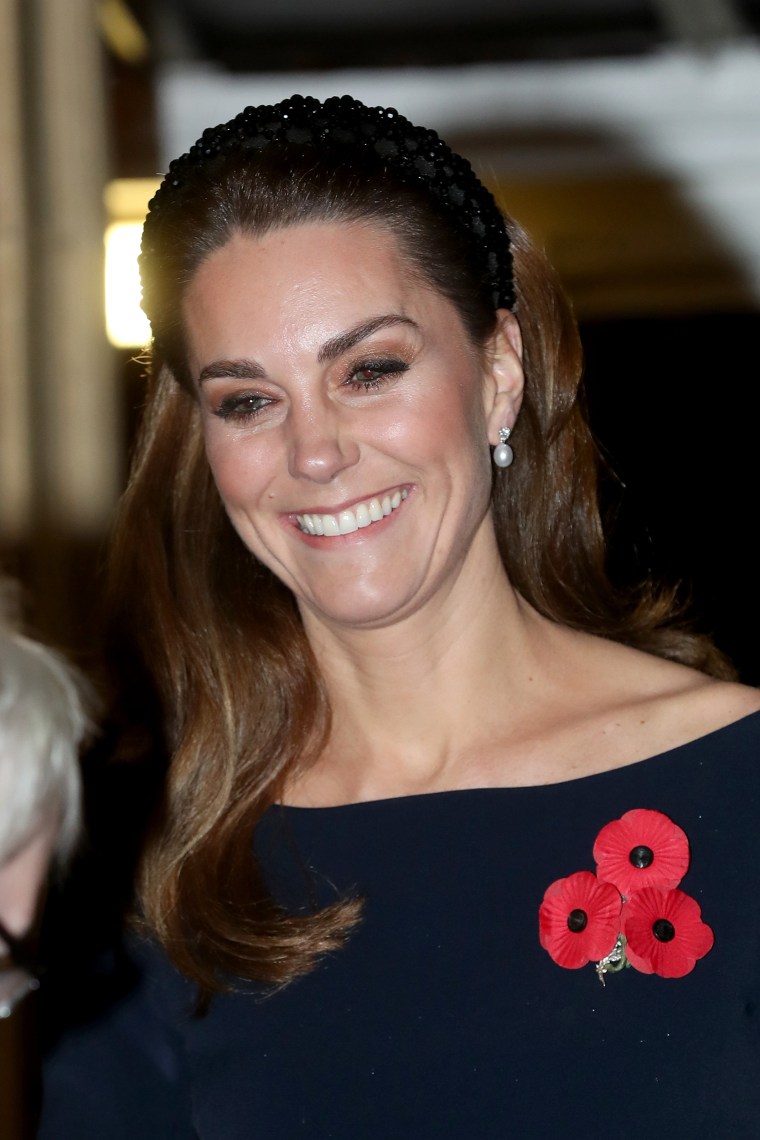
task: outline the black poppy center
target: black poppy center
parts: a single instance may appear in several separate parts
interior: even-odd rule
[[[583,910],[578,908],[571,911],[567,919],[567,925],[569,930],[574,933],[581,933],[585,928],[588,921],[588,914]]]
[[[654,853],[650,847],[644,845],[640,845],[635,847],[630,851],[629,856],[630,863],[637,869],[644,869],[649,867],[654,861]]]
[[[672,923],[666,919],[660,918],[655,921],[652,927],[652,931],[656,939],[661,942],[671,942],[675,936],[675,929]]]

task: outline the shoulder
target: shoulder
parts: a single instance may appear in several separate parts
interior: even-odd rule
[[[736,683],[720,681],[687,667],[619,644],[582,636],[577,648],[583,663],[581,674],[590,697],[579,701],[582,712],[576,726],[575,740],[585,758],[576,755],[575,774],[606,770],[631,764],[669,751],[709,735],[760,711],[760,690]]]
[[[743,685],[716,681],[699,675],[674,693],[666,691],[646,704],[646,720],[652,739],[649,751],[653,754],[669,750],[702,738],[709,738],[713,733],[744,720],[760,710],[760,691]]]
[[[633,715],[640,714],[642,723],[650,723],[666,736],[672,735],[677,743],[714,731],[760,710],[760,690],[740,683],[721,681],[684,665],[620,645],[607,644],[600,654],[600,665],[612,679],[614,705],[618,700],[622,710],[628,708]]]
[[[760,690],[738,683],[719,680],[686,665],[610,640],[583,633],[569,632],[575,643],[569,657],[572,667],[580,670],[584,677],[593,679],[599,692],[620,703],[660,702],[675,709],[682,705],[695,712],[701,708],[703,714],[736,719],[760,708]]]

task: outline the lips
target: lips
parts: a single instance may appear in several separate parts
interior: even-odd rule
[[[295,519],[300,529],[306,534],[329,537],[350,534],[360,529],[367,528],[391,514],[408,496],[409,492],[407,488],[400,488],[380,496],[374,497],[332,514],[312,513],[296,514]]]

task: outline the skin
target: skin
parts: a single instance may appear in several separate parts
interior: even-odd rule
[[[398,622],[426,604],[442,588],[451,588],[466,561],[486,565],[497,557],[487,513],[490,487],[489,415],[514,421],[522,380],[518,357],[504,332],[488,380],[484,381],[480,352],[466,340],[454,307],[411,277],[389,242],[378,245],[375,233],[363,227],[309,227],[275,233],[257,243],[240,237],[202,266],[185,301],[193,371],[205,377],[199,386],[208,457],[229,515],[244,542],[293,589],[308,624],[371,628]],[[340,538],[311,538],[299,530],[294,515],[306,512],[331,513],[398,488],[410,493],[402,507],[382,523]],[[387,323],[330,360],[318,360],[332,340],[382,317]],[[502,381],[514,388],[513,408],[495,394]],[[244,360],[255,379],[218,376],[223,371],[240,372]],[[256,296],[249,291],[252,277],[271,283]],[[257,415],[242,417],[254,396],[262,407]],[[515,336],[516,325],[505,313],[503,325]],[[370,365],[393,366],[385,376]],[[369,387],[353,378],[367,376]],[[497,439],[496,419],[490,432]]]
[[[52,821],[46,820],[36,830],[29,840],[0,866],[0,919],[9,933],[19,938],[27,934],[32,927],[38,911],[54,846],[57,829]],[[0,948],[4,948],[0,938]]]
[[[286,790],[288,803],[323,805],[457,788],[555,782],[632,763],[704,734],[760,707],[756,691],[719,683],[678,665],[554,625],[541,617],[512,589],[499,558],[489,508],[491,453],[501,427],[515,424],[523,385],[519,327],[512,314],[500,312],[495,335],[486,346],[473,346],[453,305],[415,277],[392,236],[379,228],[356,224],[309,224],[271,232],[261,238],[237,236],[202,263],[185,295],[184,316],[209,462],[226,509],[243,542],[293,590],[330,695],[334,726],[323,757]],[[369,527],[333,539],[303,533],[295,517],[305,513],[334,514],[395,489],[408,492],[398,510]]]

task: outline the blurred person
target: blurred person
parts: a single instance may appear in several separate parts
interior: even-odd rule
[[[78,754],[87,726],[81,679],[57,653],[15,631],[6,618],[0,621],[0,938],[4,944],[4,964],[0,982],[0,1017],[8,1016],[20,999],[36,984],[26,961],[25,941],[33,929],[50,866],[62,867],[67,863],[78,841],[81,824],[81,782]]]
[[[29,1017],[18,1022],[17,1013],[25,998],[38,987],[36,960],[37,923],[51,867],[59,872],[69,861],[78,841],[81,827],[81,785],[78,752],[87,727],[83,683],[73,669],[56,653],[16,631],[7,611],[10,588],[0,584],[0,1134],[9,1139],[31,1135],[38,1096],[35,1029]]]
[[[581,355],[574,319],[549,265],[515,221],[503,215],[465,160],[392,109],[368,108],[348,97],[319,101],[298,96],[210,129],[170,168],[150,208],[143,239],[144,307],[153,325],[152,360],[143,430],[113,542],[114,610],[135,638],[162,694],[171,759],[163,806],[143,860],[140,887],[142,981],[123,1002],[53,1055],[42,1136],[363,1139],[635,1136],[655,1129],[671,1138],[756,1136],[760,1110],[758,811],[760,807],[760,693],[739,685],[715,646],[683,625],[671,596],[650,583],[625,596],[609,581],[597,496],[597,456],[579,397]],[[641,426],[658,412],[642,349],[640,391],[626,395]]]

